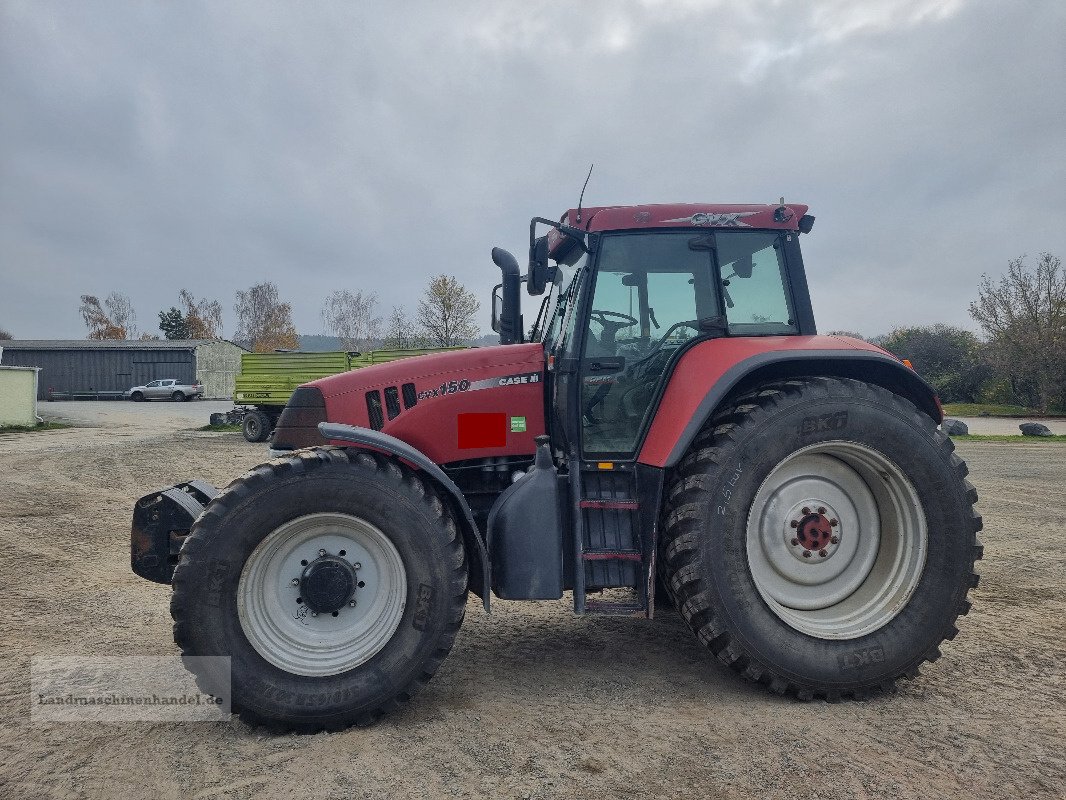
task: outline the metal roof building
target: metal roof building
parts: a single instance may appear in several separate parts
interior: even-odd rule
[[[244,349],[226,340],[9,340],[0,342],[0,365],[39,367],[38,399],[120,392],[156,379],[171,378],[190,383],[197,380],[204,384],[204,398],[229,398],[233,396],[235,378],[240,369],[240,355]]]

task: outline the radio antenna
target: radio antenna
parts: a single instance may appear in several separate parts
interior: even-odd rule
[[[590,168],[580,194],[576,215],[576,223],[580,224],[582,220],[582,216],[581,212],[584,193],[587,186],[593,170],[594,164],[590,164]]]

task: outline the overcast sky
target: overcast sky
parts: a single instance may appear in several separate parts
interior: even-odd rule
[[[377,292],[383,317],[394,304],[414,307],[429,275],[448,272],[485,298],[499,275],[488,256],[492,245],[508,247],[524,262],[530,216],[556,217],[575,203],[589,163],[596,162],[585,205],[655,202],[807,202],[818,222],[803,244],[819,327],[879,334],[899,325],[944,322],[973,327],[966,309],[982,271],[998,275],[1011,257],[1048,250],[1066,258],[1066,2],[919,0],[796,2],[355,3],[351,2],[53,2],[0,0],[0,325],[19,338],[81,338],[78,295],[125,291],[134,301],[140,329],[157,332],[157,311],[175,304],[180,288],[223,302],[226,335],[234,334],[233,292],[262,280],[275,281],[301,333],[320,333],[323,298],[337,287]]]

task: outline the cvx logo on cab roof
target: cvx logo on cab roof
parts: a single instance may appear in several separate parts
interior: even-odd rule
[[[683,223],[687,222],[695,226],[734,227],[751,227],[741,219],[755,215],[756,212],[732,212],[724,213],[698,212],[689,217],[664,220],[665,223]]]

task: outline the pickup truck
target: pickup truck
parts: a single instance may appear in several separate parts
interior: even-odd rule
[[[141,386],[135,386],[125,392],[124,396],[134,401],[140,401],[156,399],[170,399],[176,401],[187,401],[203,396],[203,386],[199,381],[189,384],[182,383],[174,379],[158,379]]]

